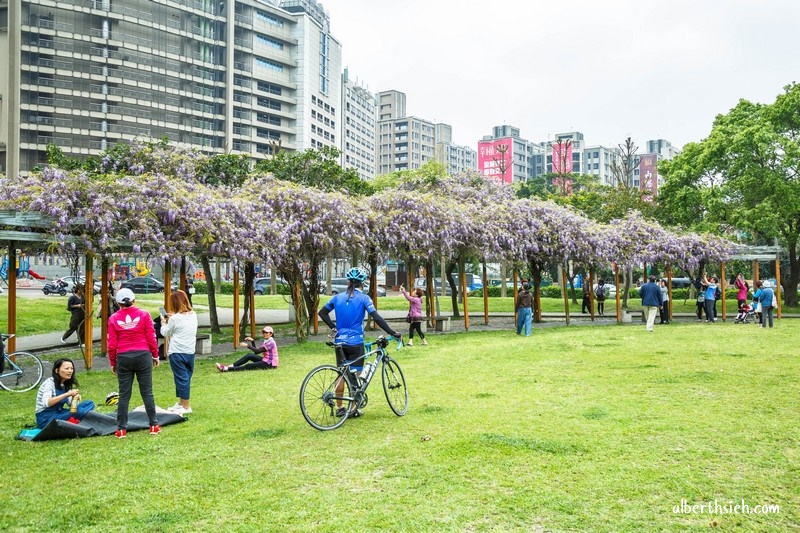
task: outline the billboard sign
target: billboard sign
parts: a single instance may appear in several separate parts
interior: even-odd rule
[[[568,174],[572,173],[573,159],[573,146],[571,142],[556,142],[552,144],[552,157],[553,173],[558,174]]]
[[[658,155],[654,153],[640,156],[639,167],[639,172],[640,190],[648,192],[647,196],[651,199],[658,195],[658,184],[657,165]]]
[[[479,141],[478,146],[478,170],[486,176],[499,181],[504,181],[511,184],[513,180],[513,142],[510,137],[486,141]]]

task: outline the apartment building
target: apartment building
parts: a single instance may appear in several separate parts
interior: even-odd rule
[[[523,183],[540,174],[544,173],[544,148],[521,137],[519,128],[508,125],[493,126],[492,134],[484,136],[478,143],[478,150],[477,157],[478,171],[489,177],[511,183]]]
[[[341,122],[342,153],[340,163],[343,168],[354,168],[362,180],[372,180],[376,174],[376,139],[375,97],[371,92],[349,76],[349,69],[345,68],[342,77],[342,102],[341,107],[344,118]]]
[[[452,140],[452,126],[446,124],[440,123],[435,125],[435,144],[434,157],[437,162],[443,164],[448,174],[456,174],[471,170],[477,169],[477,152],[469,147],[454,144]]]
[[[382,175],[396,171],[417,169],[427,162],[433,160],[435,155],[435,124],[425,119],[406,115],[406,95],[400,91],[391,90],[380,92],[377,99],[378,137],[376,156],[378,173]]]
[[[0,0],[0,67],[10,75],[0,81],[0,170],[11,174],[24,173],[46,161],[46,146],[53,142],[72,158],[96,155],[116,143],[140,137],[167,139],[214,153],[244,153],[256,160],[266,157],[278,146],[295,151],[329,144],[340,148],[340,96],[341,45],[330,33],[328,15],[315,0],[232,0],[228,2],[213,0]]]

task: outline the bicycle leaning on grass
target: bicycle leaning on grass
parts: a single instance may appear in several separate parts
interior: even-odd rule
[[[43,366],[41,360],[36,356],[30,353],[19,351],[7,354],[5,348],[5,342],[16,335],[10,334],[0,334],[2,341],[0,345],[0,352],[2,352],[2,358],[0,358],[0,388],[8,391],[17,392],[24,392],[32,389],[38,386],[42,380],[43,376]]]
[[[390,340],[381,335],[374,341],[366,344],[366,354],[352,361],[344,361],[341,366],[323,365],[315,368],[305,377],[300,390],[300,405],[303,416],[310,425],[319,430],[330,430],[340,427],[350,416],[357,417],[368,402],[367,389],[380,366],[384,392],[390,408],[398,416],[403,416],[408,410],[408,395],[404,376],[397,361],[390,357],[387,350]],[[327,345],[341,351],[341,346],[328,341]],[[402,347],[402,340],[397,338],[397,351]],[[357,374],[354,369],[363,364],[363,370]],[[367,362],[371,356],[375,357],[374,362]]]

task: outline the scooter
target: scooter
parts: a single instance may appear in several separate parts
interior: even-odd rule
[[[67,293],[67,289],[68,283],[64,281],[59,278],[57,278],[52,281],[46,283],[42,288],[43,293],[46,295],[53,294],[57,294],[64,297]]]

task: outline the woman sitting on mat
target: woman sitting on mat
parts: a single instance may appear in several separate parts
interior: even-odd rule
[[[74,362],[69,359],[62,358],[55,361],[52,371],[52,376],[42,383],[37,393],[35,414],[37,427],[42,429],[53,419],[65,420],[76,424],[80,422],[89,411],[94,410],[95,404],[92,400],[81,401],[80,391],[76,388],[78,383],[74,376]],[[73,401],[77,404],[75,412],[71,412],[70,405]]]
[[[274,332],[270,326],[266,326],[261,330],[264,336],[264,340],[261,346],[256,346],[254,339],[250,337],[245,337],[245,342],[241,342],[240,346],[248,348],[253,352],[245,355],[231,365],[216,364],[217,369],[221,372],[246,370],[273,369],[278,367],[278,354],[277,345],[273,338]]]

